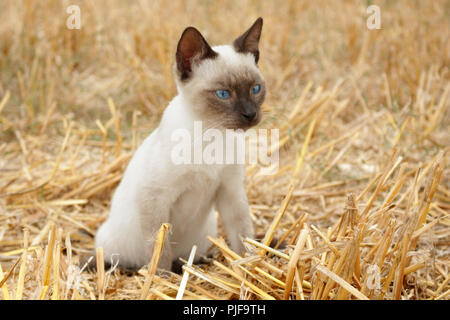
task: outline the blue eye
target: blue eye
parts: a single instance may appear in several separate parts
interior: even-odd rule
[[[252,92],[254,94],[258,94],[260,92],[261,88],[262,87],[258,84],[254,86],[253,85]]]
[[[230,92],[227,90],[218,90],[217,89],[216,94],[220,99],[228,99],[230,96]]]

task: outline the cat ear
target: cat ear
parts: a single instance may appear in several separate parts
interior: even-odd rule
[[[248,30],[234,41],[233,45],[236,51],[242,53],[252,53],[255,58],[255,63],[257,63],[259,59],[259,50],[258,46],[263,24],[263,20],[260,16],[253,24]]]
[[[188,79],[192,72],[192,66],[197,63],[201,60],[208,58],[213,58],[217,56],[217,53],[214,51],[212,49],[198,30],[193,27],[189,27],[184,30],[178,43],[176,55],[176,59],[177,69],[179,73],[182,80]]]

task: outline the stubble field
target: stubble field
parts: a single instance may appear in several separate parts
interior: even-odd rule
[[[172,74],[176,44],[185,26],[195,25],[212,45],[228,43],[245,31],[259,15],[264,18],[259,65],[267,83],[268,93],[263,107],[264,117],[259,127],[280,129],[279,169],[275,175],[263,175],[259,167],[247,165],[246,184],[254,224],[260,239],[246,239],[247,251],[244,257],[230,250],[223,238],[209,239],[214,256],[210,264],[184,267],[190,275],[182,297],[189,299],[449,299],[450,189],[449,176],[450,6],[448,1],[190,1],[46,1],[5,0],[0,2],[0,299],[174,299],[180,289],[181,276],[160,270],[154,272],[159,252],[137,274],[128,274],[116,269],[90,272],[83,268],[80,258],[92,255],[94,232],[107,217],[111,196],[137,146],[158,124],[162,112],[176,92]],[[74,4],[80,7],[81,29],[68,29],[66,8]],[[371,14],[365,11],[371,3],[380,6],[381,29],[369,29],[366,23]],[[265,247],[273,237],[288,244],[282,249]],[[160,236],[171,233],[163,227]]]

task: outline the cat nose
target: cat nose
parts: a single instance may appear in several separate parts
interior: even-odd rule
[[[247,112],[241,113],[244,118],[248,121],[250,122],[254,120],[256,116],[256,111],[249,111],[251,112]]]

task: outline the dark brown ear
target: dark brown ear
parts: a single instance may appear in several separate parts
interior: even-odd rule
[[[259,59],[259,50],[258,46],[263,24],[263,20],[260,16],[253,24],[248,30],[234,41],[233,45],[236,51],[242,53],[252,53],[255,58],[255,62],[257,63]]]
[[[208,58],[213,58],[217,56],[217,53],[214,51],[212,49],[198,30],[193,27],[187,27],[184,31],[178,43],[176,55],[176,59],[177,69],[180,75],[181,80],[185,80],[189,78],[192,72],[192,68],[193,64],[198,63],[200,60]]]

